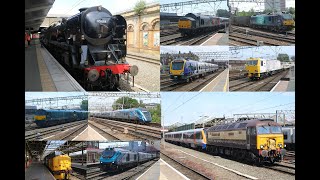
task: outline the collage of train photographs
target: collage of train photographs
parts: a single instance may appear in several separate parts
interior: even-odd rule
[[[100,0],[25,0],[25,151],[25,180],[100,180],[104,179],[121,180],[187,180],[212,179],[216,180],[261,179],[269,180],[278,179],[288,180],[295,179],[295,0]]]

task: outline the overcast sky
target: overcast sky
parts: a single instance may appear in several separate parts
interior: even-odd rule
[[[226,93],[220,92],[211,93],[203,92],[161,92],[162,103],[162,120],[165,126],[174,124],[178,122],[183,123],[192,123],[200,119],[200,116],[221,117],[232,118],[233,114],[252,113],[274,113],[278,110],[295,110],[295,92],[230,92]]]
[[[89,107],[89,111],[98,107],[104,109],[112,109],[112,105],[117,99],[121,97],[128,96],[128,93],[123,93],[123,94],[118,92],[116,93],[117,95],[116,97],[100,96],[95,96],[91,95],[96,93],[94,92],[89,92],[89,101],[88,99]],[[143,97],[134,97],[136,94],[136,96],[140,93],[134,92],[130,92],[130,94],[133,94],[130,97],[135,99],[139,101],[138,102],[142,99],[143,103],[158,103],[160,104],[161,99],[159,98],[148,98],[147,96]],[[103,93],[109,94],[113,92],[100,92]],[[150,92],[153,94],[160,94],[157,92]]]
[[[238,11],[248,11],[252,8],[256,11],[263,11],[265,8],[264,3],[248,2],[238,2],[236,3],[230,3],[231,7],[236,7],[240,10]],[[295,0],[286,0],[286,7],[295,7]]]
[[[25,100],[39,99],[48,98],[61,97],[76,96],[80,96],[87,95],[87,93],[85,92],[25,92]],[[51,103],[48,101],[41,103],[29,103],[25,105],[33,106],[37,106],[37,109],[44,108],[60,108],[63,106],[67,106],[72,107],[76,106],[80,107],[80,106],[82,99],[74,99],[69,101],[63,100],[55,101],[51,101]]]
[[[230,51],[230,60],[244,60],[251,57],[256,57],[268,59],[276,59],[279,53],[283,54],[287,54],[290,56],[288,57],[295,56],[295,46],[261,46],[257,47],[253,46],[249,46],[251,47],[247,49],[234,50]]]
[[[182,8],[183,7],[176,7],[178,8],[172,7],[166,9],[162,9],[159,11],[163,12],[176,13],[181,16],[183,16],[187,14],[188,13],[201,13],[211,15],[215,15],[217,9],[223,9],[228,10],[227,1],[218,1],[220,2],[201,3],[197,5],[186,5]],[[160,4],[166,4],[182,2],[191,1],[189,0],[160,0]]]
[[[132,10],[135,5],[139,0],[55,0],[55,1],[52,7],[48,13],[48,17],[52,14],[66,15],[69,16],[79,13],[79,9],[85,7],[99,6],[100,5],[108,10],[113,14],[117,14],[120,12],[126,11],[128,10]],[[159,0],[144,0],[148,3],[158,2],[159,4]]]

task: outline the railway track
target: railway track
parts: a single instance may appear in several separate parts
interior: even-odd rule
[[[161,91],[199,91],[213,79],[219,75],[219,74],[224,70],[220,69],[219,70],[211,74],[207,75],[204,78],[200,78],[196,79],[191,82],[187,83],[179,83],[171,81],[166,81],[166,83],[161,85],[160,87]]]
[[[235,27],[233,26],[230,34],[229,35],[229,39],[232,41],[236,42],[240,42],[240,45],[253,45],[258,46],[258,41],[262,41],[264,46],[265,45],[290,45],[295,44],[295,40],[294,36],[288,36],[281,34],[270,33],[268,32],[255,30],[248,28],[239,27]],[[234,45],[234,42],[229,44]]]
[[[100,168],[94,167],[93,168],[89,168],[87,171],[86,178],[88,180],[97,180],[104,179],[110,176],[107,174],[109,173],[101,171]]]
[[[176,160],[169,155],[163,152],[160,152],[161,156],[161,158],[167,162],[168,164],[172,165],[179,166],[179,171],[188,172],[190,173],[185,173],[183,174],[188,175],[188,178],[193,179],[200,179],[198,180],[204,179],[208,180],[211,178],[209,178],[204,174],[193,169],[193,167],[189,167],[187,164],[183,164],[180,162]]]
[[[263,165],[264,168],[270,169],[276,171],[281,172],[286,174],[295,175],[295,168],[290,167],[286,166],[278,165]]]
[[[92,128],[102,136],[106,138],[107,139],[109,140],[107,141],[114,140],[120,140],[119,138],[113,135],[113,134],[109,132],[105,129],[98,126],[94,124],[90,121],[88,121],[88,125]]]
[[[127,56],[125,57],[137,60],[146,62],[158,65],[160,65],[160,59],[157,59],[145,57],[131,54],[127,54]]]
[[[99,118],[92,118],[93,121],[106,126],[107,127],[111,128],[116,129],[119,131],[124,132],[126,129],[128,132],[128,134],[135,136],[142,139],[153,139],[157,140],[161,139],[161,133],[160,128],[158,128],[142,125],[135,124],[129,123],[121,122]]]
[[[246,77],[245,78],[237,79],[230,80],[229,92],[230,91],[270,91],[276,84],[279,80],[287,75],[288,71],[289,70],[284,70],[286,71],[283,71],[273,75],[257,81],[253,81]]]
[[[81,120],[83,121],[79,121],[70,123],[62,124],[50,127],[45,128],[41,128],[28,131],[25,132],[25,140],[38,140],[42,139],[51,135],[54,136],[57,132],[61,132],[62,130],[72,128],[81,125],[85,125],[87,124],[87,120]]]

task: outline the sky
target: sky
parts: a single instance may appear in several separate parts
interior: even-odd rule
[[[128,93],[123,93],[123,95],[121,95],[122,94],[118,92],[116,93],[120,95],[119,96],[115,97],[96,96],[94,96],[90,95],[91,93],[89,92],[89,101],[88,99],[89,107],[89,111],[90,111],[98,107],[105,107],[108,111],[108,109],[112,110],[112,105],[116,99],[117,100],[119,97],[128,96]],[[138,97],[137,97],[131,97],[133,98],[138,100],[138,101],[142,100],[145,103],[156,103],[160,104],[161,99],[159,98]],[[132,96],[136,95],[139,93],[133,92],[132,91]],[[153,94],[159,94],[156,92],[150,92]],[[109,94],[113,92],[105,92]]]
[[[25,100],[39,99],[46,98],[62,97],[75,96],[80,96],[88,94],[84,92],[25,92]],[[69,101],[63,100],[55,101],[51,103],[49,102],[40,103],[36,104],[31,103],[25,104],[28,105],[33,106],[37,106],[37,109],[44,108],[60,108],[63,106],[75,107],[76,106],[80,107],[81,99],[76,99]]]
[[[55,1],[52,7],[48,13],[48,17],[52,14],[57,14],[69,16],[79,13],[79,9],[85,7],[89,7],[101,5],[105,8],[109,10],[112,14],[117,14],[124,11],[128,10],[132,10],[136,2],[140,1],[138,0],[55,0]],[[146,4],[147,3],[159,2],[159,0],[145,0]]]
[[[252,8],[256,11],[263,11],[264,9],[264,3],[249,2],[245,3],[241,2],[240,3],[236,2],[238,3],[230,3],[232,8],[233,5],[233,7],[237,7],[239,10],[240,11],[248,11]],[[286,7],[295,7],[295,0],[286,0]]]
[[[289,59],[291,56],[295,56],[295,46],[264,46],[256,47],[252,46],[252,48],[242,49],[234,51],[231,51],[230,58],[230,60],[244,60],[251,57],[258,57],[268,59],[276,59],[278,54],[280,53],[284,53],[289,55]]]
[[[182,8],[175,9],[174,7],[170,7],[169,9],[161,9],[160,11],[162,12],[177,13],[177,14],[182,16],[192,12],[193,13],[203,13],[211,15],[215,15],[216,10],[220,9],[224,9],[228,10],[227,1],[220,1],[222,2],[217,2],[203,3],[196,5],[192,5],[192,7],[191,9],[191,5],[187,5]],[[191,1],[189,0],[160,0],[160,4],[168,4],[173,3]]]
[[[129,146],[129,142],[99,142],[99,149],[104,149],[110,147],[120,147]]]
[[[192,123],[200,119],[200,116],[221,117],[232,118],[233,114],[252,113],[274,113],[278,110],[295,110],[295,92],[230,92],[226,93],[220,92],[211,93],[201,92],[161,92],[162,118],[162,124],[165,126],[171,125],[178,122],[183,123]]]

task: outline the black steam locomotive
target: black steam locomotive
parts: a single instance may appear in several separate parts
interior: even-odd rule
[[[123,74],[129,73],[134,77],[138,72],[138,66],[130,66],[125,59],[127,53],[126,40],[126,30],[127,26],[126,21],[121,15],[113,15],[106,9],[100,6],[97,6],[89,8],[81,8],[79,13],[67,19],[63,19],[60,24],[51,26],[41,33],[41,42],[50,52],[70,73],[86,90],[116,90],[119,86],[120,75]]]

